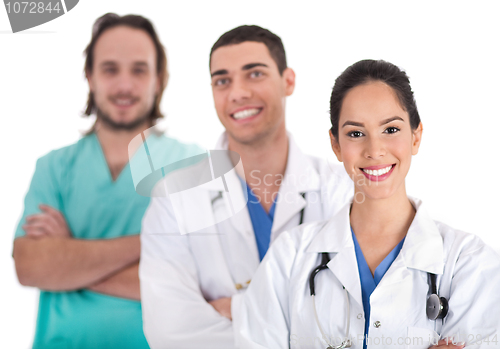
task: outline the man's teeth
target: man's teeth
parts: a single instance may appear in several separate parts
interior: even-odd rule
[[[250,117],[255,115],[259,113],[260,111],[260,109],[247,109],[233,114],[233,117],[236,119],[242,119]]]
[[[392,166],[392,165],[385,168],[377,170],[372,170],[362,169],[364,172],[370,175],[375,176],[380,176],[387,173],[391,170]]]
[[[123,106],[127,106],[132,104],[132,100],[130,99],[115,99],[115,103],[118,105]]]

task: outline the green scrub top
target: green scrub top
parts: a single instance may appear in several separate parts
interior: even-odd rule
[[[26,235],[22,227],[27,216],[40,212],[38,205],[43,203],[52,206],[63,213],[74,238],[83,239],[106,239],[139,234],[141,227],[141,221],[150,199],[136,193],[129,163],[122,171],[117,179],[113,181],[97,136],[93,133],[80,139],[77,143],[51,152],[38,160],[29,190],[25,198],[25,209],[16,231],[15,238]],[[38,315],[33,348],[66,348],[87,348],[98,349],[102,348],[139,349],[148,347],[142,328],[141,302],[101,294],[84,289],[70,292],[40,292]],[[166,164],[205,152],[195,145],[186,145],[167,137],[153,134],[147,138],[149,151]]]

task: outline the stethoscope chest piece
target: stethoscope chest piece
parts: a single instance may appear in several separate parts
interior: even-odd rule
[[[351,343],[350,339],[347,339],[343,341],[340,346],[333,346],[329,345],[326,349],[339,349],[350,348],[352,346]]]
[[[446,298],[440,297],[436,294],[431,294],[427,300],[426,312],[427,316],[430,320],[434,320],[441,319],[445,317],[448,311],[448,303]]]
[[[430,295],[427,299],[426,307],[426,311],[427,317],[431,320],[443,319],[447,315],[449,306],[448,305],[448,300],[444,297],[439,297],[437,290],[437,278],[436,274],[428,273],[428,277],[430,282]]]

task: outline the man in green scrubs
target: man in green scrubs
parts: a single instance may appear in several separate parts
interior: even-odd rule
[[[17,274],[21,285],[41,288],[36,331],[33,348],[130,348],[149,348],[143,333],[138,272],[141,220],[150,200],[135,192],[129,161],[129,142],[140,133],[146,140],[149,152],[165,165],[204,152],[196,146],[182,144],[172,139],[149,130],[162,115],[158,108],[167,80],[166,59],[165,52],[150,22],[143,17],[130,15],[121,17],[113,14],[107,14],[97,20],[94,26],[91,41],[86,50],[85,70],[90,90],[86,114],[96,114],[96,123],[88,133],[75,144],[53,151],[39,159],[25,202],[25,209],[16,231],[13,252]]]

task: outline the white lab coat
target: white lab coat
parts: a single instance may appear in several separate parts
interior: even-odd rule
[[[432,344],[429,340],[435,333],[442,338],[450,336],[463,338],[468,344],[467,348],[482,348],[499,347],[500,339],[497,335],[500,328],[500,257],[477,237],[457,230],[433,220],[428,216],[419,200],[410,199],[417,211],[400,252],[370,297],[371,310],[368,336],[374,340],[367,348],[429,348]],[[315,321],[308,279],[311,271],[321,263],[320,252],[329,252],[331,259],[326,270],[319,272],[315,279],[316,306],[320,323],[327,337],[336,339],[331,343],[338,346],[346,334],[346,307],[345,294],[342,285],[347,289],[350,301],[350,335],[352,339],[352,348],[362,348],[365,321],[362,300],[362,293],[354,246],[350,229],[349,203],[337,215],[326,222],[317,222],[304,225],[283,234],[271,247],[255,275],[242,303],[240,339],[242,348],[327,348]],[[429,290],[427,272],[438,274],[437,284],[439,296],[449,299],[449,312],[444,321],[430,321],[426,315],[426,301]],[[488,338],[491,343],[473,344],[477,337]]]
[[[153,198],[144,218],[141,236],[141,247],[140,276],[144,331],[151,348],[214,348],[221,349],[238,347],[233,330],[233,323],[237,324],[240,299],[260,262],[252,224],[246,207],[228,220],[197,232],[184,235],[180,234],[171,202],[168,198]],[[305,207],[303,222],[328,219],[352,197],[353,183],[340,165],[334,166],[318,159],[302,154],[289,134],[289,151],[285,176],[279,190],[281,200],[277,201],[271,235],[271,243],[281,233],[298,225],[301,211]],[[224,188],[212,188],[213,191],[205,189],[200,191],[199,215],[213,215],[217,212],[227,213],[226,200],[217,200],[212,208],[211,201]],[[232,297],[231,311],[233,322],[222,316],[207,302],[223,297]],[[224,133],[215,149],[227,149],[227,139]],[[300,195],[306,192],[306,201]],[[241,290],[237,284],[244,286]]]

